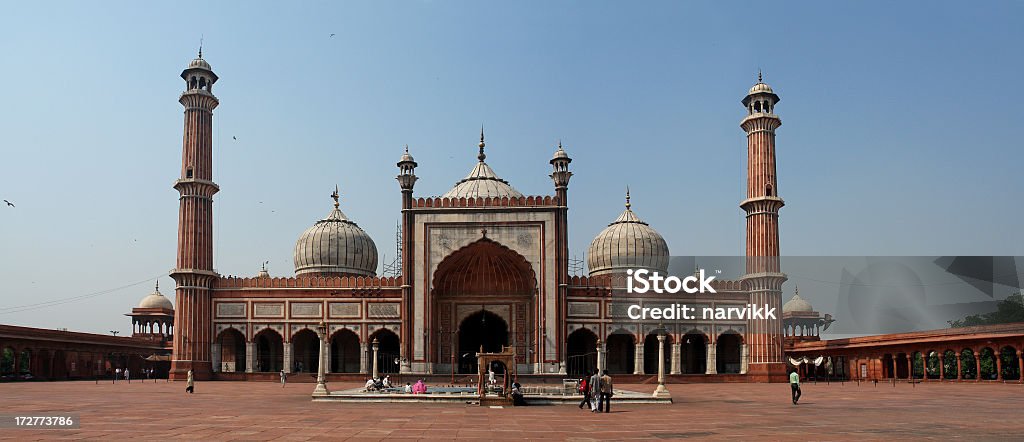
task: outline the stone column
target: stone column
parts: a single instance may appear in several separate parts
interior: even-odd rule
[[[926,382],[928,379],[928,364],[929,356],[925,351],[921,351],[922,367],[922,379]]]
[[[911,354],[907,353],[905,356],[906,363],[908,372],[908,380],[912,380],[913,378],[912,365],[912,358]]]
[[[963,374],[962,369],[962,354],[959,352],[956,353],[957,367],[957,375],[956,379],[959,381],[963,379],[962,374]]]
[[[371,344],[372,348],[372,378],[376,379],[378,376],[378,354],[379,346],[378,341],[375,337]]]
[[[313,392],[313,396],[327,396],[329,393],[326,387],[325,372],[326,374],[324,361],[326,354],[326,341],[325,337],[321,335],[318,340],[319,342],[319,350],[318,355],[320,362],[318,365],[317,380],[317,384]]]
[[[253,342],[246,342],[246,365],[245,372],[249,373],[253,373],[255,368],[256,354],[256,344]]]
[[[679,342],[674,342],[671,346],[671,353],[670,357],[671,361],[671,367],[670,374],[677,375],[681,373],[681,354],[682,344]]]
[[[222,367],[221,358],[221,344],[218,342],[214,342],[216,343],[211,344],[211,353],[212,371],[215,373],[221,372],[221,365]]]
[[[287,373],[291,373],[293,368],[292,367],[292,342],[286,342],[283,346],[283,370]]]
[[[980,363],[980,353],[977,349],[972,349],[975,361],[976,369],[976,373],[975,380],[976,382],[980,382],[981,378]]]
[[[939,372],[940,370],[939,379],[940,381],[944,380],[944,369],[945,353],[939,355]]]
[[[664,347],[665,335],[660,333],[657,337],[659,343],[658,362],[658,385],[654,393],[654,397],[669,397],[670,393],[664,384],[665,378],[665,366],[664,355],[665,357]]]
[[[1024,355],[1022,355],[1022,350],[1017,350],[1016,354],[1018,359],[1019,370],[1018,383],[1024,383]]]
[[[999,349],[994,349],[993,353],[995,358],[996,366],[997,381],[1003,381],[1002,370],[1001,353]]]
[[[716,349],[715,345],[709,342],[706,346],[706,374],[717,374]]]
[[[643,342],[640,342],[635,345],[634,362],[634,374],[639,375],[644,374],[644,346]]]
[[[740,374],[746,374],[748,369],[749,360],[748,351],[748,347],[745,343],[741,345],[741,363]]]
[[[330,373],[331,357],[331,346],[328,340],[325,344],[324,350],[322,352],[320,365],[324,366],[324,370],[325,374]]]
[[[364,342],[360,342],[360,373],[365,374],[369,372],[368,365],[368,345]]]
[[[893,379],[897,379],[898,378],[896,374],[897,372],[897,364],[895,354],[892,358],[892,372],[891,374]]]
[[[596,347],[596,370],[604,370],[604,366],[603,347],[604,345],[602,340],[598,339]]]

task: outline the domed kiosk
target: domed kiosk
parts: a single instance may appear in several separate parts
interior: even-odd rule
[[[592,240],[587,253],[587,261],[590,275],[594,276],[621,273],[625,273],[629,269],[647,269],[665,274],[668,268],[670,254],[669,249],[663,237],[633,212],[631,208],[630,195],[627,188],[625,210]]]

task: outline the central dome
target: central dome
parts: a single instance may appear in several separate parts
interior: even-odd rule
[[[339,208],[337,189],[334,194],[335,206],[326,218],[319,221],[302,233],[296,243],[293,256],[296,275],[342,275],[375,276],[378,258],[376,246],[368,234],[355,223],[349,220]]]
[[[646,223],[639,219],[631,209],[628,189],[627,191],[625,211],[596,236],[590,245],[587,255],[589,272],[593,276],[616,273],[624,273],[629,269],[646,269],[666,274],[668,268],[670,255],[668,247],[663,237]]]
[[[485,145],[483,132],[481,129],[481,138],[479,144],[478,162],[468,175],[442,196],[442,198],[452,198],[503,197],[516,198],[523,197],[522,193],[513,188],[506,180],[499,178],[491,168],[484,161],[486,157],[484,150]]]

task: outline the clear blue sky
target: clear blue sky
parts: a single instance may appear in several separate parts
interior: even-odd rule
[[[215,113],[215,180],[222,188],[215,201],[217,269],[223,274],[252,275],[266,259],[273,275],[291,275],[293,242],[302,231],[329,211],[334,184],[341,186],[343,210],[373,236],[381,253],[392,258],[400,198],[394,166],[406,142],[419,163],[417,195],[440,195],[473,167],[480,124],[486,125],[489,165],[525,194],[553,194],[548,161],[559,138],[574,159],[570,198],[570,252],[582,258],[591,239],[621,211],[623,188],[631,186],[635,211],[665,236],[674,255],[731,255],[743,252],[745,136],[737,125],[745,112],[739,102],[761,69],[782,100],[776,111],[785,121],[778,133],[778,192],[788,202],[781,215],[781,250],[788,255],[917,255],[950,254],[1023,255],[1020,123],[1024,2],[481,2],[409,1],[405,2],[324,2],[8,3],[0,19],[1,83],[5,86],[0,113],[0,196],[18,207],[0,207],[0,309],[70,297],[147,281],[135,286],[79,301],[30,311],[0,310],[0,322],[101,332],[131,329],[125,314],[151,290],[151,280],[174,266],[177,192],[170,187],[179,174],[182,122],[180,70],[193,58],[203,35],[205,56],[221,78],[215,90],[222,103]],[[172,280],[161,277],[162,292],[172,295]]]

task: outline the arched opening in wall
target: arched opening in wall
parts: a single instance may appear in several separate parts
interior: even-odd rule
[[[588,374],[592,374],[596,368],[596,355],[597,337],[591,330],[584,328],[580,328],[569,334],[567,341],[567,374],[575,376],[582,376]]]
[[[771,184],[767,184],[769,185],[766,185],[765,190],[766,196],[773,196],[773,188]]]
[[[943,368],[943,379],[956,379],[957,375],[957,357],[956,352],[950,349],[948,349],[943,352],[942,364]]]
[[[706,374],[707,352],[707,337],[702,333],[691,331],[683,336],[681,343],[682,372],[685,374]]]
[[[246,368],[246,344],[243,334],[238,330],[233,328],[229,328],[222,331],[217,340],[220,345],[221,353],[221,365],[220,370],[223,372],[244,372]]]
[[[5,347],[2,351],[2,356],[0,356],[0,375],[4,375],[13,374],[15,370],[15,350],[10,347]]]
[[[398,336],[390,330],[385,328],[381,328],[373,333],[370,338],[371,344],[375,338],[378,342],[378,354],[377,358],[378,372],[382,374],[390,374],[399,372],[400,364],[400,341]],[[372,346],[369,350],[372,358]]]
[[[319,366],[319,338],[316,332],[310,329],[306,328],[294,334],[291,340],[293,364],[292,371],[298,373],[313,373],[318,372]]]
[[[886,379],[893,377],[893,358],[891,354],[884,354],[882,358],[882,377]]]
[[[993,380],[997,378],[996,367],[996,362],[993,349],[988,347],[986,347],[979,351],[978,356],[980,363],[980,380]]]
[[[484,352],[489,353],[500,352],[503,346],[507,346],[509,342],[509,329],[503,318],[486,310],[472,314],[463,320],[458,329],[459,349],[459,373],[477,373],[477,360],[476,355],[482,347]]]
[[[930,350],[927,352],[926,363],[927,363],[926,368],[929,379],[938,379],[940,375],[940,360],[938,352],[935,350]]]
[[[742,337],[738,333],[732,332],[728,332],[721,335],[717,338],[716,351],[717,372],[720,374],[738,374],[741,370]]]
[[[977,368],[976,356],[972,349],[966,348],[961,351],[961,361],[962,379],[977,379]]]
[[[264,329],[257,334],[255,339],[256,347],[256,366],[253,371],[260,372],[280,372],[283,368],[283,340],[280,334],[271,329]]]
[[[919,351],[912,353],[911,358],[912,374],[914,379],[924,378],[924,361],[922,358],[922,353]]]
[[[55,350],[52,362],[51,361],[52,373],[52,379],[65,379],[67,375],[67,364],[66,355],[63,350]]]
[[[483,343],[487,352],[501,351],[501,345],[515,346],[516,362],[524,364],[534,362],[539,355],[536,346],[538,330],[534,305],[538,283],[533,267],[525,257],[492,239],[483,237],[456,250],[441,260],[433,274],[431,295],[435,314],[432,315],[435,332],[430,353],[438,364],[446,365],[453,364],[458,373],[476,373],[477,362],[473,356]],[[464,329],[464,325],[470,325],[477,331],[483,324],[475,324],[481,317],[470,320],[465,317],[466,312],[481,311],[500,312],[501,321],[486,318],[489,327],[498,327],[498,323],[505,324],[504,329],[494,329],[495,335],[473,335],[471,330]]]
[[[635,341],[634,336],[630,333],[622,331],[618,331],[608,336],[606,347],[607,361],[605,362],[607,370],[610,374],[633,374],[635,366]]]
[[[18,375],[31,374],[32,370],[32,353],[30,349],[25,349],[20,353],[18,362],[20,366],[18,368]]]
[[[652,333],[647,335],[644,341],[644,374],[654,375],[658,373],[658,368],[659,342],[656,334]],[[666,334],[664,342],[664,371],[667,375],[671,370],[671,336]]]
[[[1000,357],[1002,372],[1002,380],[1020,380],[1019,364],[1016,349],[1011,346],[1006,346],[1000,349]]]
[[[341,329],[333,334],[331,340],[331,357],[330,372],[335,373],[359,373],[361,368],[360,345],[358,336],[352,331],[348,329]]]
[[[905,379],[909,377],[908,365],[908,361],[906,353],[897,353],[895,358],[896,368],[896,377],[899,379]]]
[[[52,356],[48,350],[43,349],[39,351],[39,365],[38,374],[34,374],[41,379],[48,380],[52,378]],[[105,374],[105,371],[101,369],[100,375]]]

